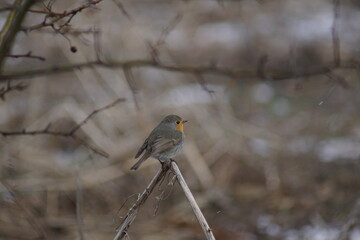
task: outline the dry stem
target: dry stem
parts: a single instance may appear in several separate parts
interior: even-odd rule
[[[134,204],[129,210],[127,214],[123,220],[114,239],[115,240],[122,239],[126,234],[127,229],[128,229],[135,218],[137,214],[139,208],[143,205],[154,189],[157,184],[164,178],[169,168],[168,166],[164,166],[163,168],[159,170],[147,187],[142,193]]]
[[[177,162],[172,161],[171,164],[172,169],[177,178],[177,179],[185,194],[200,224],[205,235],[208,240],[215,240],[213,233],[206,220],[195,200],[191,192],[176,163]]]
[[[126,234],[127,236],[127,231],[131,224],[134,220],[141,205],[143,205],[155,187],[165,176],[170,166],[168,165],[163,165],[162,169],[159,170],[148,186],[139,197],[137,201],[134,204],[129,210],[127,214],[123,220],[120,226],[116,235],[113,240],[117,240],[122,239]],[[177,179],[185,194],[203,230],[207,240],[216,240],[205,218],[195,200],[192,194],[175,161],[171,161],[171,168]]]

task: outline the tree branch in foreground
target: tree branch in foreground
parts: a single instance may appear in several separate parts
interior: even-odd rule
[[[134,220],[141,205],[143,205],[150,195],[156,186],[165,176],[169,169],[169,166],[165,166],[157,172],[157,173],[146,188],[141,194],[138,199],[129,210],[127,214],[124,218],[120,226],[117,230],[117,233],[113,240],[118,240],[123,238],[127,233],[127,231],[130,226]]]
[[[110,108],[121,102],[125,101],[125,98],[118,98],[118,99],[103,107],[96,109],[90,113],[87,117],[70,130],[65,132],[58,131],[54,131],[50,130],[50,123],[48,126],[41,130],[28,131],[24,129],[20,131],[13,131],[9,132],[3,131],[0,130],[0,134],[4,137],[10,136],[29,135],[51,135],[60,137],[64,137],[71,138],[87,148],[100,155],[107,158],[109,157],[109,154],[103,151],[96,148],[82,139],[78,137],[75,133],[84,125],[88,122],[88,120],[100,112]]]
[[[127,231],[131,224],[134,220],[141,205],[143,205],[155,187],[165,176],[167,172],[170,168],[170,166],[185,194],[203,230],[207,240],[216,240],[205,218],[195,200],[185,180],[182,175],[182,174],[175,161],[171,161],[171,163],[167,165],[163,165],[163,167],[158,172],[134,204],[129,210],[117,231],[118,231],[116,235],[113,240],[117,240],[122,239],[126,234],[127,236]]]

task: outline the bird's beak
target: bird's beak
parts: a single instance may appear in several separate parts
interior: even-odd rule
[[[182,123],[185,123],[189,121],[190,120],[183,120]]]

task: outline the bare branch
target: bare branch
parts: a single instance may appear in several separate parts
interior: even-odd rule
[[[166,174],[170,168],[170,166],[185,194],[199,222],[203,230],[205,235],[208,240],[216,240],[206,220],[197,204],[178,167],[175,161],[172,161],[168,164],[163,164],[161,168],[143,192],[138,199],[130,209],[125,217],[122,221],[117,233],[113,240],[118,240],[123,238],[127,233],[127,231],[131,224],[134,220],[140,207],[143,205],[157,184],[165,178]],[[174,178],[169,182],[168,186],[171,186],[174,182]],[[155,212],[158,211],[156,207]],[[163,199],[163,196],[160,197]]]
[[[123,4],[123,3],[120,2],[120,0],[113,0],[113,1],[124,15],[128,18],[128,20],[132,21],[132,18],[128,13],[126,9]]]
[[[196,74],[195,76],[198,81],[198,82],[204,91],[205,91],[211,96],[209,97],[213,97],[215,93],[215,92],[207,87],[204,77],[203,78],[202,74]]]
[[[158,39],[155,43],[150,42],[152,41],[147,41],[146,43],[150,51],[150,54],[154,62],[160,62],[159,53],[159,48],[164,44],[167,37],[176,26],[181,20],[182,18],[182,14],[177,14],[174,19],[172,19],[168,25],[162,30]]]
[[[30,50],[28,53],[24,54],[15,54],[7,55],[7,57],[16,58],[30,58],[37,59],[41,61],[45,61],[46,59],[44,57],[32,55],[32,53]]]
[[[13,91],[22,91],[27,88],[27,85],[26,85],[21,82],[15,85],[11,85],[11,81],[9,80],[8,80],[5,86],[1,87],[0,90],[0,99],[5,100],[5,95]]]
[[[156,198],[156,205],[154,211],[154,216],[156,215],[158,210],[160,206],[161,201],[162,201],[168,198],[170,195],[173,189],[174,185],[176,181],[176,176],[172,174],[172,179],[168,181],[167,185],[165,187],[162,191]],[[160,187],[161,185],[163,183],[160,183]]]
[[[134,204],[129,210],[127,214],[122,221],[122,222],[119,228],[118,228],[116,236],[115,235],[114,240],[118,240],[123,238],[127,233],[126,232],[136,217],[137,213],[139,209],[145,202],[148,198],[156,186],[165,176],[169,169],[169,166],[163,165],[164,167],[160,169],[154,177],[146,188],[139,197],[137,201]]]
[[[208,240],[215,240],[213,233],[206,220],[195,200],[185,180],[182,175],[180,170],[177,165],[175,161],[171,161],[171,168],[176,176],[178,181],[184,192],[191,206],[191,207],[195,214],[200,224],[205,235]]]
[[[128,67],[133,68],[147,68],[152,67],[161,70],[173,72],[178,72],[194,74],[213,74],[233,78],[258,78],[258,72],[250,69],[248,70],[236,69],[214,66],[202,66],[180,65],[169,64],[163,63],[159,64],[158,62],[150,60],[143,59],[141,60],[111,61],[91,61],[66,65],[42,68],[20,71],[4,73],[0,74],[0,82],[9,79],[20,79],[59,73],[63,73],[81,69],[90,68],[97,66],[109,68],[124,68]],[[294,74],[292,70],[287,70],[275,72],[269,72],[265,74],[268,79],[277,80],[286,80],[290,78],[301,78],[325,74],[334,70],[334,68],[325,66],[309,72],[303,72]],[[357,66],[356,63],[342,63],[341,69],[351,69],[355,70]]]
[[[93,146],[80,138],[74,134],[81,128],[81,127],[87,123],[89,119],[93,117],[100,112],[105,110],[116,105],[117,103],[125,101],[125,99],[123,98],[119,98],[117,99],[111,103],[105,106],[95,110],[89,114],[86,118],[70,130],[66,132],[54,131],[50,130],[50,123],[48,126],[41,130],[28,131],[24,129],[20,131],[12,131],[8,132],[4,131],[0,131],[0,135],[4,137],[12,136],[31,135],[50,135],[54,136],[71,138],[87,148],[100,155],[107,158],[109,157],[109,154],[101,150],[97,149]]]
[[[83,4],[71,10],[62,12],[63,13],[59,13],[52,11],[51,6],[51,0],[48,5],[44,7],[50,12],[45,16],[45,17],[42,23],[22,28],[21,30],[26,31],[30,31],[45,27],[51,27],[56,31],[61,31],[61,29],[69,24],[70,22],[77,14],[85,9],[92,7],[102,2],[104,0],[89,0]],[[60,24],[58,28],[55,27],[55,24],[66,17],[65,23]],[[46,20],[49,18],[53,19],[49,21]]]
[[[61,30],[61,34],[65,34],[69,35],[70,34],[74,36],[77,36],[83,34],[95,34],[97,30],[92,27],[91,28],[83,29],[78,29],[70,27],[68,27]],[[37,29],[36,32],[44,33],[49,34],[58,34],[58,32],[54,32],[53,30],[41,28],[42,29]]]
[[[110,108],[114,106],[120,102],[126,101],[125,100],[125,98],[119,98],[117,99],[111,103],[100,108],[96,109],[92,112],[82,121],[76,126],[71,130],[69,132],[70,135],[72,135],[78,130],[85,124],[86,124],[88,120],[100,112]]]
[[[181,20],[183,16],[182,14],[177,14],[170,22],[162,31],[159,38],[155,44],[155,46],[156,48],[164,44],[167,37],[171,32],[178,24]]]
[[[106,152],[102,150],[95,147],[89,143],[84,140],[80,138],[75,135],[72,135],[71,138],[78,142],[85,147],[89,149],[95,153],[103,157],[108,158],[111,156]]]

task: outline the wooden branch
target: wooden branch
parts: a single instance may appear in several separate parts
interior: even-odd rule
[[[22,91],[26,89],[27,87],[27,85],[26,85],[21,82],[14,85],[12,85],[10,80],[8,80],[6,84],[2,87],[0,89],[0,99],[4,101],[5,101],[5,96],[9,93],[13,91]]]
[[[129,19],[128,20],[132,21],[132,18],[124,6],[123,3],[122,3],[118,0],[113,0],[113,1],[120,10],[124,15],[125,16]]]
[[[178,72],[194,74],[213,74],[233,78],[259,78],[257,70],[245,70],[214,66],[202,66],[182,65],[178,65],[162,63],[160,64],[156,61],[144,59],[139,59],[137,60],[113,61],[102,61],[100,60],[57,66],[20,71],[12,72],[7,72],[0,74],[0,81],[30,78],[38,76],[70,72],[76,70],[96,67],[117,68],[153,68],[165,71],[174,72]],[[334,71],[338,69],[331,66],[326,67],[321,67],[310,72],[294,74],[291,70],[287,70],[275,72],[270,72],[264,73],[267,77],[267,79],[278,80],[284,80],[292,78],[310,77],[313,76],[326,74]],[[358,64],[354,62],[347,63],[343,63],[339,69],[356,69]]]
[[[7,55],[7,57],[16,58],[29,58],[36,59],[41,61],[45,61],[46,59],[44,57],[40,56],[32,55],[32,53],[30,50],[28,53],[24,54],[11,54]]]
[[[90,0],[85,3],[81,5],[76,8],[62,12],[61,13],[52,11],[51,6],[47,6],[47,11],[43,14],[47,14],[46,15],[43,21],[44,22],[35,25],[22,28],[21,30],[26,31],[30,31],[38,29],[45,27],[52,27],[56,32],[61,30],[63,27],[68,25],[75,16],[76,15],[85,9],[92,7],[102,2],[104,0]],[[57,23],[64,18],[68,19],[57,28],[55,28],[55,23]],[[47,20],[48,18],[52,19],[48,22]]]
[[[137,201],[134,204],[129,210],[127,214],[123,220],[120,226],[116,235],[113,240],[117,240],[122,239],[126,234],[127,236],[127,231],[131,224],[134,220],[141,205],[143,205],[155,187],[165,176],[167,172],[170,168],[170,166],[185,194],[203,230],[207,240],[216,240],[205,218],[196,202],[175,161],[171,161],[171,164],[165,165],[157,173],[148,186],[139,197]]]
[[[35,0],[16,0],[15,4],[8,16],[5,24],[2,29],[0,33],[0,72],[2,72],[2,67],[5,59],[9,52],[11,48],[16,35],[26,14],[30,8],[32,4],[34,4]]]
[[[195,214],[202,228],[205,235],[208,240],[215,240],[213,233],[206,220],[195,200],[190,190],[177,165],[175,161],[172,161],[171,164],[172,169],[177,178],[177,179],[185,194],[191,206],[191,207]]]
[[[126,233],[131,224],[134,220],[140,207],[143,205],[150,195],[156,186],[165,176],[169,169],[169,166],[165,166],[157,172],[157,173],[149,184],[139,197],[137,201],[134,204],[129,210],[127,214],[123,220],[120,226],[117,231],[118,231],[116,235],[113,240],[118,240],[123,238],[127,233]]]
[[[125,100],[125,98],[119,98],[109,104],[106,105],[100,108],[96,109],[89,114],[85,119],[78,124],[71,130],[70,129],[69,134],[73,134],[80,129],[83,125],[87,123],[89,119],[91,119],[93,116],[98,114],[98,113],[108,109],[116,105],[120,102],[126,101]]]
[[[78,142],[85,147],[91,150],[95,153],[107,158],[109,157],[109,154],[101,150],[96,148],[82,139],[78,137],[75,133],[84,125],[88,122],[88,120],[100,112],[101,112],[114,106],[120,102],[126,101],[125,100],[125,98],[119,98],[109,104],[97,109],[96,109],[90,113],[87,117],[75,126],[75,127],[68,131],[63,132],[59,131],[54,131],[50,130],[50,128],[51,124],[48,124],[44,129],[38,130],[28,131],[25,129],[18,131],[4,131],[0,130],[0,136],[6,137],[11,136],[37,135],[49,135],[68,138],[72,138],[74,140]]]

